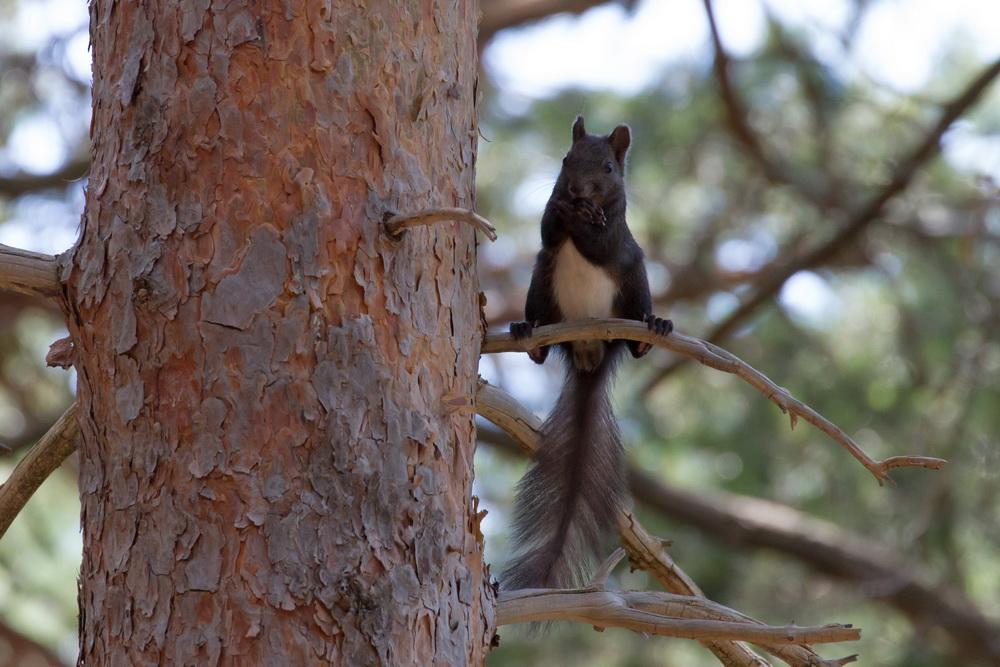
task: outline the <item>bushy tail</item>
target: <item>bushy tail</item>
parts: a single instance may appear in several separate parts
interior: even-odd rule
[[[624,502],[625,488],[621,439],[610,401],[609,392],[617,362],[623,349],[620,343],[608,344],[602,362],[591,372],[578,369],[567,353],[567,379],[556,405],[541,429],[540,446],[532,466],[518,484],[515,500],[513,534],[515,555],[500,579],[504,589],[577,586],[585,582],[588,567],[600,550],[604,536],[615,524],[617,512]]]

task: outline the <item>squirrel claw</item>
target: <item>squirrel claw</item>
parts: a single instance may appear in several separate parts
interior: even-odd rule
[[[671,320],[660,318],[654,315],[650,314],[642,318],[649,330],[661,336],[668,336],[673,330],[673,324]],[[650,343],[635,341],[628,341],[629,350],[635,358],[639,358],[649,352],[653,348]]]
[[[548,206],[558,215],[563,218],[573,218],[575,214],[573,209],[566,200],[553,198],[549,201]]]
[[[550,200],[549,204],[557,214],[570,221],[581,222],[598,226],[604,226],[607,221],[606,214],[602,208],[589,199],[578,197],[571,200],[554,199]]]
[[[510,326],[510,332],[515,340],[526,338],[531,336],[533,331],[534,325],[532,322],[526,321],[511,323]]]
[[[539,325],[539,322],[524,321],[511,323],[510,332],[514,339],[518,340],[530,337],[535,327]],[[530,349],[527,353],[530,359],[538,364],[542,364],[546,359],[549,350],[549,346],[543,346]]]
[[[598,226],[604,226],[607,221],[604,210],[599,206],[589,199],[583,198],[575,198],[572,202],[576,216],[584,222]]]
[[[651,314],[646,316],[645,321],[649,330],[653,331],[661,336],[668,336],[673,330],[673,324],[671,320],[658,317]]]

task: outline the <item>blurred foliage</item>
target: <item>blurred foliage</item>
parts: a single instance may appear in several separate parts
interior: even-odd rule
[[[952,462],[943,472],[898,471],[895,488],[881,488],[845,451],[806,423],[790,432],[787,418],[739,380],[692,364],[671,375],[643,400],[640,390],[667,360],[654,354],[626,365],[617,383],[617,403],[633,460],[668,483],[709,493],[714,488],[776,500],[894,548],[905,561],[924,565],[934,582],[952,584],[996,620],[1000,615],[1000,333],[1000,198],[991,177],[964,171],[936,158],[852,247],[824,266],[789,279],[778,300],[762,306],[725,346],[833,420],[878,458],[904,452],[941,456]],[[735,63],[731,74],[750,111],[749,121],[768,149],[804,180],[836,194],[833,203],[820,207],[791,187],[768,182],[731,134],[710,60],[671,66],[659,83],[631,97],[573,89],[517,109],[504,100],[504,91],[487,87],[481,112],[482,141],[478,172],[480,210],[500,228],[502,244],[480,246],[481,278],[493,327],[519,318],[538,240],[538,218],[570,139],[571,119],[583,112],[590,132],[609,132],[618,122],[629,122],[634,136],[629,168],[630,224],[646,250],[659,315],[668,314],[682,332],[701,336],[731,312],[768,264],[831,237],[857,204],[882,187],[891,171],[936,119],[939,108],[985,65],[968,57],[961,42],[945,54],[927,89],[906,97],[861,78],[846,80],[811,54],[808,40],[773,20],[761,50]],[[772,623],[854,622],[865,630],[858,646],[819,647],[829,658],[859,651],[864,665],[960,665],[941,634],[912,626],[900,612],[874,602],[860,586],[815,575],[807,564],[779,553],[731,549],[706,534],[640,509],[640,517],[651,532],[673,539],[672,554],[712,598]],[[714,665],[712,655],[687,641],[637,638],[562,623],[541,639],[505,627],[489,665]],[[496,572],[504,559],[511,488],[526,466],[480,447],[476,484],[489,510],[487,548]],[[483,363],[483,374],[544,414],[558,391],[560,373],[506,354]],[[962,132],[995,142],[999,130],[1000,92],[996,87],[963,119]],[[658,589],[656,582],[637,572],[620,577],[620,586]]]
[[[626,366],[617,384],[617,404],[632,459],[670,484],[710,492],[717,489],[775,500],[886,544],[939,580],[963,591],[987,614],[1000,618],[1000,271],[1000,207],[996,182],[937,158],[856,243],[824,266],[789,279],[778,300],[765,304],[724,345],[844,428],[875,456],[918,452],[951,460],[944,472],[899,471],[895,488],[880,488],[848,454],[806,423],[789,432],[787,418],[742,382],[696,365],[686,365],[644,397],[640,389],[669,361],[661,350]],[[943,102],[982,67],[959,40],[943,55],[932,81],[918,94],[902,95],[859,76],[848,79],[814,54],[809,38],[771,18],[761,50],[734,63],[733,78],[750,111],[749,121],[771,153],[781,158],[797,177],[832,195],[821,207],[791,187],[768,182],[732,136],[708,57],[672,64],[657,83],[628,98],[605,92],[567,90],[548,100],[512,100],[483,74],[478,207],[501,231],[498,243],[480,245],[480,273],[490,321],[498,329],[520,316],[538,238],[537,221],[569,141],[571,119],[582,111],[593,133],[628,121],[635,137],[630,158],[630,224],[646,250],[658,313],[671,316],[680,331],[700,336],[731,312],[769,264],[833,235],[855,205],[880,188],[900,157],[919,141]],[[671,552],[711,598],[772,623],[852,622],[865,629],[859,646],[819,649],[828,657],[860,652],[865,665],[959,665],[940,633],[926,633],[855,585],[818,576],[806,563],[778,553],[725,547],[701,531],[639,508],[646,528],[675,542]],[[0,615],[4,623],[73,656],[76,570],[79,562],[78,510],[72,469],[51,478],[0,543]],[[0,178],[17,172],[8,141],[23,120],[47,114],[55,124],[66,160],[81,153],[86,130],[87,89],[67,59],[67,48],[81,33],[69,30],[42,46],[16,40],[11,22],[20,1],[0,0]],[[13,451],[0,460],[3,476],[70,400],[71,376],[44,368],[44,351],[62,333],[59,314],[13,294],[0,294],[0,440]],[[639,638],[629,633],[561,624],[541,638],[507,627],[489,665],[715,665],[713,657],[691,641]],[[487,507],[487,554],[497,572],[505,557],[507,519],[512,487],[526,466],[483,445],[477,455],[477,491]],[[78,184],[0,200],[0,229],[47,230],[57,223],[71,239],[82,202]],[[543,414],[551,404],[561,376],[556,364],[536,367],[519,354],[484,359],[482,373]],[[1000,92],[995,88],[962,122],[961,135],[984,141],[1000,141]],[[618,572],[615,586],[658,589],[645,574]]]

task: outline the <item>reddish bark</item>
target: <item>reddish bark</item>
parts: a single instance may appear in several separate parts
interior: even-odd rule
[[[476,5],[383,0],[375,3],[166,1],[142,3],[91,2],[94,73],[93,161],[81,242],[63,261],[71,333],[77,349],[83,438],[80,467],[84,553],[81,577],[81,661],[90,664],[458,664],[480,662],[492,636],[493,604],[471,495],[473,432],[472,414],[445,408],[446,397],[474,394],[479,341],[474,232],[454,223],[413,230],[396,243],[379,232],[385,213],[472,204],[475,151]]]

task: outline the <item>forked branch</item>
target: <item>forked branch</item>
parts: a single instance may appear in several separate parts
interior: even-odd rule
[[[847,434],[812,408],[792,396],[766,376],[721,347],[700,339],[675,332],[665,337],[657,335],[640,322],[620,319],[597,319],[581,322],[556,324],[536,328],[531,336],[516,340],[508,333],[487,334],[481,353],[524,352],[537,347],[575,340],[605,340],[624,339],[646,342],[695,360],[704,365],[738,376],[778,406],[784,413],[789,414],[793,429],[799,417],[812,424],[838,442],[872,474],[880,484],[890,480],[889,471],[902,467],[921,467],[936,470],[946,463],[944,459],[922,456],[895,456],[880,460],[873,459]]]

